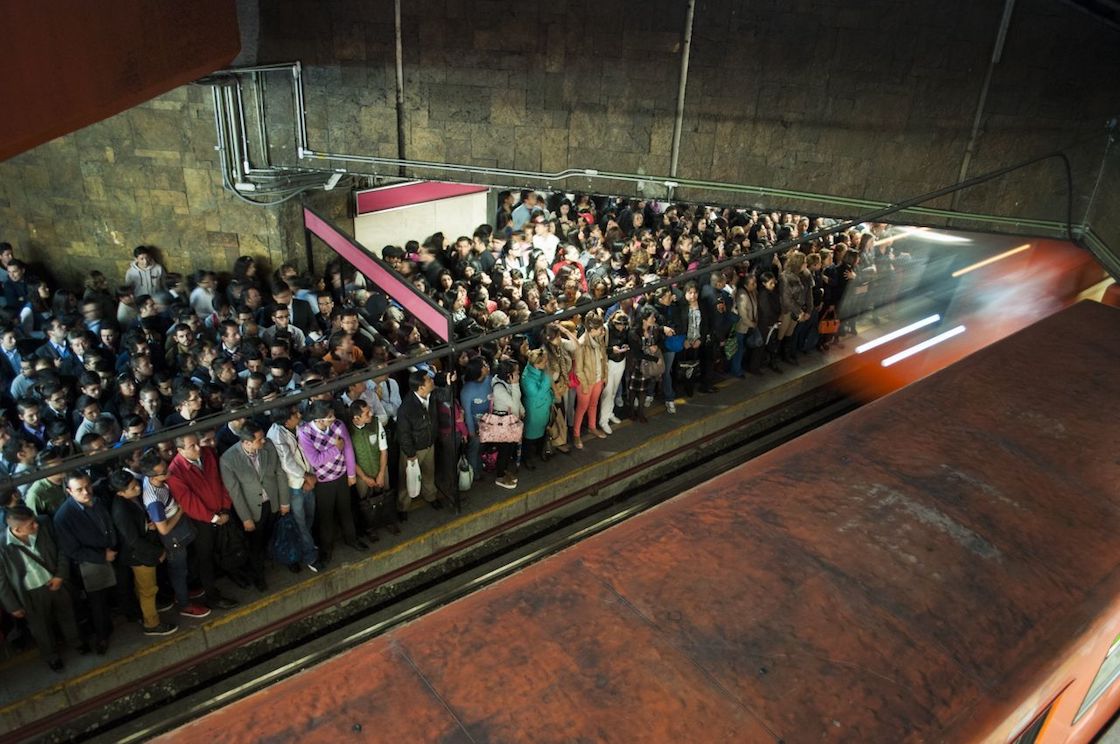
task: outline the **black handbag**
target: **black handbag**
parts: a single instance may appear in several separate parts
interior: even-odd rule
[[[758,348],[764,345],[764,340],[761,333],[757,327],[752,327],[747,331],[745,341],[746,347],[751,349]]]
[[[226,573],[235,573],[244,567],[248,560],[248,549],[246,541],[240,526],[232,519],[216,527],[215,552],[218,566]]]
[[[87,593],[113,587],[117,585],[116,574],[111,562],[97,563],[81,561],[78,564],[83,586]]]

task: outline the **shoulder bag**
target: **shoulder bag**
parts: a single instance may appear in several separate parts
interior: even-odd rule
[[[550,418],[546,430],[547,440],[550,446],[563,447],[567,444],[567,427],[563,408],[559,404],[553,403],[550,412]]]
[[[683,333],[676,333],[671,336],[665,336],[663,342],[665,351],[673,353],[681,352],[684,349],[685,337]]]
[[[746,347],[751,349],[758,348],[764,345],[764,340],[761,333],[758,328],[755,326],[750,328],[746,334],[745,343]]]
[[[84,589],[89,592],[115,587],[117,582],[115,572],[111,563],[97,563],[81,561],[79,567]]]
[[[521,441],[523,432],[523,422],[512,414],[495,412],[492,410],[482,415],[479,421],[479,438],[482,443],[517,443]]]
[[[645,379],[655,379],[659,378],[664,374],[665,368],[664,357],[660,348],[653,347],[656,359],[652,361],[644,358],[640,362],[639,368],[642,375]]]

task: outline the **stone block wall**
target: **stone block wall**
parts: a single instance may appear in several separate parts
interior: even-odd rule
[[[1003,5],[999,0],[859,0],[697,0],[678,176],[894,202],[956,181]],[[405,154],[411,159],[546,172],[585,168],[668,176],[686,5],[685,0],[576,0],[515,4],[492,0],[403,0]],[[244,205],[219,187],[209,90],[189,86],[0,164],[0,236],[68,278],[98,267],[114,278],[122,274],[133,246],[144,241],[162,247],[170,269],[226,268],[235,256],[248,252],[272,263],[305,257],[297,203],[266,209]],[[1114,53],[1120,33],[1057,0],[1017,0],[1001,63],[996,66],[971,175],[1089,137],[1070,151],[1074,178],[1074,221],[1082,219],[1101,160],[1105,120],[1120,113],[1120,59]],[[273,0],[260,4],[259,63],[303,61],[310,146],[318,151],[397,157],[393,2]],[[1025,218],[1064,219],[1066,183],[1061,163],[1052,161],[964,193],[958,208]],[[578,178],[502,183],[637,194],[633,184]],[[279,135],[272,143],[275,162],[294,162],[294,142]],[[345,223],[345,193],[316,196]],[[756,204],[725,193],[681,192],[678,197]],[[278,132],[291,131],[278,112]]]
[[[893,201],[956,182],[1004,3],[945,0],[826,2],[818,0],[697,0],[678,176]],[[402,3],[405,89],[405,147],[408,158],[547,172],[580,167],[668,176],[686,1],[658,0],[636,4],[615,0],[512,4],[494,1],[438,0],[421,3]],[[1083,213],[1101,155],[1106,119],[1120,112],[1120,62],[1113,53],[1120,34],[1076,9],[1054,0],[1019,0],[990,92],[970,176],[1090,137],[1072,151],[1076,218]],[[309,128],[314,149],[390,156],[396,151],[392,4],[325,0],[311,12],[298,0],[278,0],[262,7],[261,62],[301,59],[307,64]],[[962,194],[959,209],[1041,219],[1065,218],[1065,182],[1062,164],[1052,161]],[[568,187],[588,188],[577,178]]]
[[[186,274],[201,268],[227,271],[238,256],[247,253],[271,264],[284,259],[285,247],[278,226],[278,211],[244,205],[220,186],[210,89],[186,85],[128,111],[0,163],[0,238],[15,244],[17,255],[39,265],[40,270],[70,285],[79,285],[88,271],[99,268],[114,286],[121,281],[131,259],[131,249],[141,243],[157,245],[168,270]]]

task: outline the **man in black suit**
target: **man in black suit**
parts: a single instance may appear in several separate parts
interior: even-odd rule
[[[54,318],[49,321],[46,331],[48,340],[35,351],[36,356],[56,362],[56,366],[62,363],[59,361],[71,355],[70,349],[67,343],[67,337],[68,327],[60,318]]]
[[[272,289],[273,304],[288,307],[290,322],[306,334],[316,329],[316,324],[313,318],[314,312],[309,304],[302,300],[295,300],[291,288],[285,283],[280,283]],[[258,318],[258,323],[263,327],[273,324],[265,318]]]
[[[404,397],[397,415],[397,437],[400,450],[398,510],[403,516],[407,511],[411,500],[407,492],[406,472],[410,462],[419,463],[421,475],[421,487],[420,496],[434,508],[438,509],[443,507],[435,483],[435,433],[436,429],[434,407],[430,403],[430,397],[434,387],[434,380],[424,371],[417,371],[410,374],[409,380],[410,392]]]

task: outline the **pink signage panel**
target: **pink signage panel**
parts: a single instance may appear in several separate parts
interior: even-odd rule
[[[449,317],[428,298],[354,241],[310,209],[304,208],[305,227],[313,234],[322,240],[340,256],[346,260],[407,311],[418,321],[430,329],[446,342],[451,340],[451,326]]]
[[[487,187],[467,184],[432,182],[416,182],[362,191],[356,194],[357,214],[365,214],[395,208],[425,203],[442,199],[488,191]]]

